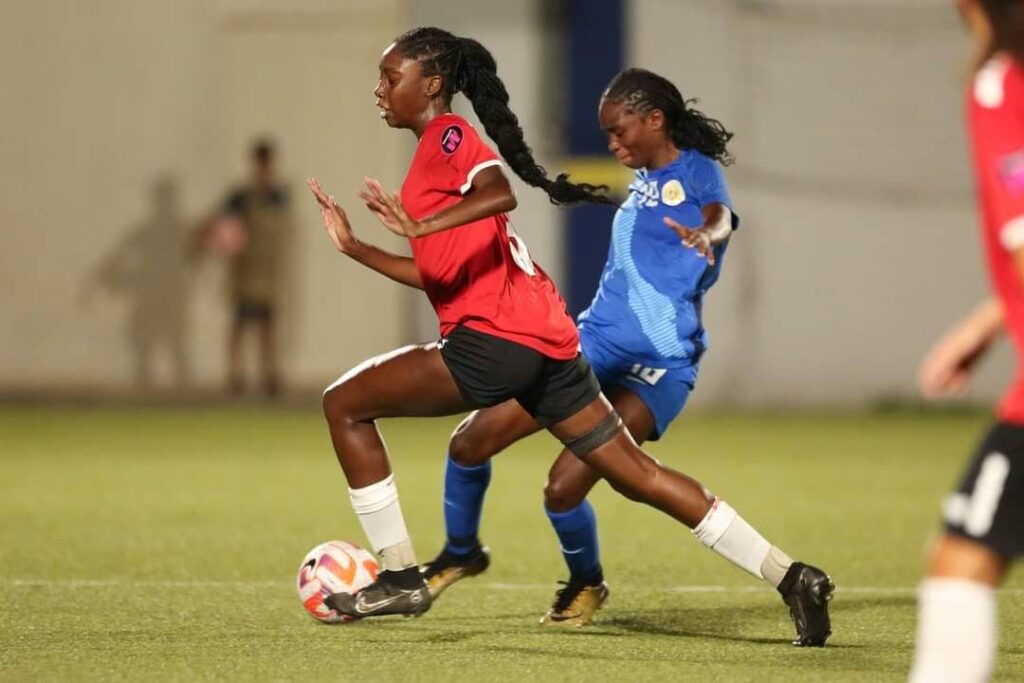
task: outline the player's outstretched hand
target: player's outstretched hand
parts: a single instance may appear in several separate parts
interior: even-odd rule
[[[408,237],[415,237],[419,235],[420,223],[409,217],[402,204],[398,193],[387,193],[383,188],[380,182],[373,178],[364,177],[365,189],[359,191],[358,194],[368,208],[388,230],[398,235]]]
[[[978,361],[985,353],[992,343],[1004,330],[1003,310],[998,301],[990,299],[981,304],[936,343],[926,356],[920,367],[918,377],[920,389],[925,398],[932,399],[961,392],[966,388]]]
[[[699,256],[707,259],[709,267],[715,265],[715,258],[714,251],[712,247],[711,232],[710,228],[687,228],[671,218],[667,216],[663,218],[663,222],[677,234],[685,247],[695,249]]]
[[[945,396],[960,394],[965,390],[972,375],[975,364],[987,346],[980,343],[966,330],[958,328],[939,340],[928,353],[920,367],[918,376],[920,391],[926,399],[936,399]]]
[[[327,195],[316,178],[308,178],[307,183],[319,205],[324,228],[336,248],[343,254],[350,254],[358,247],[359,243],[352,230],[345,211],[338,205],[332,196]]]

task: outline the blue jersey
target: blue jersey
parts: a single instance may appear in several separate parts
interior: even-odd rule
[[[663,223],[666,215],[684,226],[696,228],[703,224],[702,206],[718,202],[733,209],[721,167],[712,159],[694,150],[683,150],[675,162],[653,171],[639,170],[629,188],[630,193],[615,215],[608,259],[601,277],[599,288],[589,308],[579,315],[580,330],[600,336],[603,342],[638,360],[677,361],[677,365],[696,363],[707,346],[707,337],[701,321],[702,297],[718,278],[726,244],[715,247],[716,264],[711,267],[694,249],[683,246],[674,230]],[[733,228],[739,222],[734,213]]]

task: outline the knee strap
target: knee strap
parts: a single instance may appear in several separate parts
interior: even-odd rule
[[[616,412],[611,412],[588,433],[577,438],[562,441],[564,445],[582,460],[594,450],[613,439],[624,425]]]

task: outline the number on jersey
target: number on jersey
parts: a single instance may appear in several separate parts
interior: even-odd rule
[[[947,522],[960,526],[969,534],[976,537],[984,537],[990,530],[1003,493],[1006,480],[1010,470],[1010,462],[1005,454],[994,452],[986,456],[982,463],[971,494],[956,493],[946,499],[944,506],[944,514]]]
[[[509,240],[511,254],[516,265],[528,275],[532,277],[536,275],[534,264],[524,241],[518,236],[510,222],[506,224],[507,235]]]
[[[630,377],[643,382],[652,386],[656,385],[659,380],[667,373],[667,369],[663,369],[644,367],[639,364],[635,364],[630,371]]]

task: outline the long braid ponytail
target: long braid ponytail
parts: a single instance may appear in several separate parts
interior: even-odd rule
[[[987,60],[995,52],[1002,50],[1009,52],[1019,65],[1024,66],[1024,4],[1016,0],[981,0],[980,5],[988,18],[993,30],[992,44],[988,46],[987,54],[983,56]]]
[[[425,75],[442,75],[445,96],[450,97],[460,91],[467,97],[487,133],[496,144],[501,155],[516,174],[529,185],[542,189],[554,204],[573,204],[583,202],[610,204],[615,202],[605,194],[608,187],[568,181],[568,174],[562,173],[551,179],[544,168],[537,163],[525,139],[517,117],[508,106],[509,96],[504,84],[498,76],[496,61],[485,47],[473,39],[459,37],[437,28],[418,28],[410,31],[398,38],[396,43],[402,54],[419,61]]]

